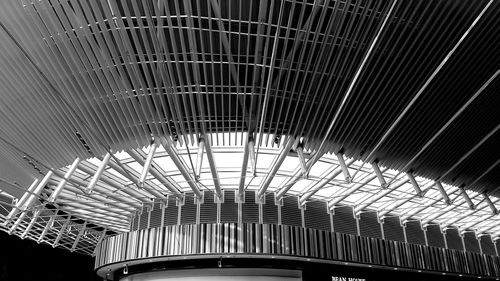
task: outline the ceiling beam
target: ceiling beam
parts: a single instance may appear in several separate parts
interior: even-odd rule
[[[207,159],[209,163],[210,169],[212,176],[212,178],[217,197],[220,199],[223,195],[220,183],[217,167],[215,161],[211,144],[211,139],[206,136],[203,139],[204,146],[206,151]]]
[[[289,138],[288,138],[287,142],[282,148],[279,153],[275,158],[272,163],[271,166],[269,173],[265,176],[265,178],[261,183],[258,189],[258,197],[260,198],[264,195],[270,184],[275,177],[276,174],[280,168],[282,164],[288,155],[290,150],[295,142],[295,138],[291,137]]]
[[[195,180],[189,172],[187,167],[184,165],[183,161],[178,154],[174,146],[167,137],[161,137],[160,142],[165,150],[167,152],[171,159],[179,170],[189,186],[198,199],[202,198],[201,192],[197,185]]]
[[[78,156],[73,162],[67,171],[64,176],[55,189],[50,196],[48,200],[48,202],[53,203],[55,202],[59,195],[66,185],[68,181],[72,176],[81,161],[81,160]]]
[[[332,180],[343,172],[343,169],[341,165],[339,166],[333,164],[328,173],[328,175],[323,178],[315,183],[313,185],[310,189],[303,193],[304,194],[300,197],[299,202],[301,205],[304,205],[310,197],[311,197],[317,192],[332,181]],[[350,165],[356,161],[352,159],[351,158],[346,166],[346,167]]]

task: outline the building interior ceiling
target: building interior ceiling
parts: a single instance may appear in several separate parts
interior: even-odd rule
[[[71,216],[73,228],[57,245],[91,254],[102,234],[129,231],[131,217],[148,202],[191,192],[196,196],[203,190],[254,190],[259,194],[275,192],[277,197],[298,196],[302,205],[313,199],[324,200],[332,210],[339,204],[353,206],[356,213],[374,209],[381,217],[395,215],[405,220],[412,219],[500,236],[500,221],[496,207],[500,200],[500,94],[500,48],[497,38],[500,33],[500,2],[492,0],[464,1],[330,1],[326,0],[194,1],[82,1],[5,1],[0,4],[0,209],[17,212],[12,219],[0,214],[3,230],[44,242],[46,225],[67,227]]]

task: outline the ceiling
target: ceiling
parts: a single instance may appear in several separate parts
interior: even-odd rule
[[[87,159],[141,148],[150,144],[152,138],[167,136],[178,146],[197,147],[199,138],[207,134],[234,133],[232,138],[211,139],[215,145],[245,149],[247,143],[254,141],[257,152],[293,136],[293,150],[301,146],[313,166],[324,155],[341,152],[345,157],[434,180],[475,192],[500,196],[500,115],[498,111],[500,104],[500,48],[497,38],[500,33],[500,3],[496,1],[427,1],[291,1],[218,1],[82,1],[5,1],[0,4],[0,174],[3,191],[19,198],[34,179],[70,165],[76,158]]]

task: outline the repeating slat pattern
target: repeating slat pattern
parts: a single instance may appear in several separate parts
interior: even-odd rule
[[[100,245],[96,260],[95,267],[100,268],[108,264],[135,259],[169,256],[171,257],[196,254],[228,254],[291,255],[311,258],[409,268],[431,271],[470,274],[484,276],[498,276],[500,272],[500,258],[492,256],[475,253],[437,248],[345,234],[291,226],[262,224],[247,224],[226,223],[220,224],[185,225],[137,231],[109,237]]]
[[[118,232],[147,227],[148,211],[132,219],[134,213],[148,204],[169,203],[164,216],[164,225],[179,224],[178,209],[172,197],[191,190],[192,186],[212,190],[213,178],[197,180],[190,148],[195,151],[202,135],[223,152],[240,152],[251,136],[255,141],[258,167],[253,177],[246,176],[245,189],[261,189],[259,181],[277,167],[268,191],[277,192],[290,188],[284,199],[300,197],[307,204],[310,197],[350,206],[335,208],[334,224],[337,231],[354,234],[358,231],[350,208],[371,205],[369,209],[401,215],[410,210],[417,210],[412,216],[430,223],[450,224],[498,235],[498,219],[477,192],[471,195],[478,208],[470,213],[457,188],[499,195],[500,171],[498,104],[500,49],[496,37],[500,32],[499,1],[479,0],[473,6],[464,1],[304,1],[277,0],[127,1],[44,1],[6,1],[0,5],[0,118],[0,164],[22,169],[21,183],[55,172],[34,203],[0,228],[18,235],[28,228],[36,207],[44,211],[58,209],[92,225],[93,239],[81,241],[82,252],[91,253],[103,228]],[[414,195],[408,183],[385,194],[376,202],[368,202],[380,192],[377,182],[362,182],[372,171],[360,161],[348,168],[355,177],[348,185],[336,178],[325,181],[328,172],[302,179],[299,170],[285,170],[261,160],[266,155],[276,156],[289,139],[303,146],[307,159],[318,157],[314,169],[326,163],[340,166],[332,160],[332,152],[397,170],[384,170],[390,188],[400,172],[410,171],[430,182],[437,179],[454,186],[446,186],[454,208],[443,206],[437,201],[424,207]],[[221,163],[215,167],[202,167],[202,175],[213,171],[228,172],[220,178],[231,205],[222,205],[221,219],[225,222],[237,222],[233,190],[236,170],[249,171],[245,166]],[[297,207],[285,203],[280,214],[270,193],[262,207],[264,222],[300,225]],[[143,183],[139,179],[147,157],[146,148],[152,138],[170,141],[173,148],[182,150],[180,163],[171,164],[172,156],[163,151],[156,154]],[[186,196],[180,223],[195,223],[197,206],[191,197]],[[26,237],[38,239],[52,217],[48,215],[35,221]],[[25,188],[2,180],[0,188],[20,198]],[[43,235],[53,243],[64,225],[58,216],[55,230],[51,228]],[[407,227],[408,242],[422,243],[420,229]],[[67,248],[76,240],[76,231],[70,231],[59,244]],[[59,197],[51,203],[48,199],[64,179],[68,181]],[[76,156],[82,159],[69,180],[64,176]],[[101,175],[96,176],[106,153],[114,154]],[[429,187],[423,198],[430,201],[439,196],[435,187]],[[246,205],[244,214],[256,213],[256,204]],[[7,214],[10,206],[0,207],[0,214]],[[153,225],[158,226],[158,216],[155,212]],[[99,179],[90,189],[94,175]],[[179,175],[181,169],[189,176]]]

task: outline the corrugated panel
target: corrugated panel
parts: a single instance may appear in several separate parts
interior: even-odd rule
[[[425,245],[425,234],[421,227],[421,225],[420,221],[408,221],[406,224],[406,229],[407,241],[408,243]]]
[[[255,191],[245,191],[245,202],[242,206],[242,220],[243,222],[252,223],[259,223],[259,205],[255,203]]]
[[[382,235],[380,225],[378,222],[377,217],[377,213],[375,212],[365,212],[360,214],[360,222],[359,220],[360,232],[361,236],[371,237],[376,238],[382,238]]]
[[[165,226],[170,225],[177,225],[178,223],[178,212],[179,208],[176,204],[176,199],[173,197],[169,196],[167,201],[167,205],[164,211],[164,224]]]
[[[150,220],[150,228],[154,228],[162,226],[161,225],[162,214],[163,210],[160,203],[154,203],[153,208],[151,211]]]
[[[482,235],[480,239],[481,249],[482,247],[483,254],[492,255],[496,255],[495,246],[492,240],[490,235]]]
[[[196,218],[197,204],[194,203],[194,198],[193,194],[186,194],[185,203],[182,207],[181,210],[181,224],[195,224],[196,222]]]
[[[475,233],[471,232],[465,232],[463,237],[466,251],[480,253],[479,242],[476,237]]]
[[[330,220],[330,216],[327,211],[327,203],[320,201],[310,201],[306,203],[306,208],[304,212],[305,227],[319,229],[327,231],[331,230]]]
[[[200,223],[216,223],[217,221],[217,205],[214,201],[214,192],[210,191],[205,191],[204,194],[204,200],[203,204],[200,204]]]
[[[283,197],[283,205],[281,208],[281,217],[282,221],[281,222],[283,225],[302,226],[302,218],[301,211],[298,206],[298,197],[294,196]]]
[[[278,222],[278,207],[275,203],[274,197],[274,193],[267,193],[265,196],[265,205],[264,203],[262,207],[263,209],[263,223],[268,224],[277,224]]]
[[[334,210],[333,219],[333,223],[334,231],[337,232],[350,234],[357,235],[357,229],[356,220],[353,215],[353,211],[352,207],[348,206],[337,206]]]
[[[442,247],[444,248],[445,246],[444,238],[439,225],[428,225],[426,231],[427,238],[428,244],[429,246]]]
[[[405,242],[404,235],[404,231],[402,226],[401,225],[399,217],[388,217],[384,219],[384,223],[383,227],[384,231],[384,236],[386,240],[390,240],[397,241]]]
[[[446,230],[446,236],[447,244],[449,249],[464,250],[463,248],[462,239],[459,234],[458,229],[454,228],[450,228]]]
[[[221,213],[220,217],[221,223],[236,222],[238,221],[238,205],[235,201],[235,191],[233,190],[227,190],[225,191],[224,192],[224,203],[221,204]]]

